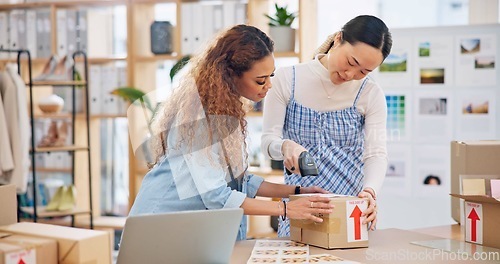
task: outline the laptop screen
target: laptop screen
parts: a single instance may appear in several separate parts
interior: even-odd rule
[[[228,263],[235,243],[240,223],[243,216],[243,209],[239,208],[231,209],[187,211],[158,214],[131,216],[127,218],[120,246],[117,262],[119,264],[155,263]]]

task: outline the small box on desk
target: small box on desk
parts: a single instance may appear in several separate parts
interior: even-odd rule
[[[63,264],[68,263],[83,263],[108,264],[112,262],[111,257],[110,243],[108,234],[104,231],[100,231],[45,224],[23,222],[0,227],[0,232],[19,234],[36,237],[52,239],[58,242],[58,263]]]
[[[464,210],[465,216],[465,221],[461,224],[465,226],[465,241],[495,248],[500,248],[500,229],[498,225],[500,217],[500,201],[488,196],[478,195],[468,195],[450,194],[454,197],[465,199],[465,206]]]
[[[39,238],[18,235],[0,232],[0,264],[10,263],[43,264],[58,264],[57,251],[57,242],[51,239]]]
[[[290,220],[290,236],[292,240],[328,249],[351,248],[368,247],[368,233],[366,224],[362,224],[365,218],[361,216],[362,212],[366,210],[368,206],[368,199],[366,199],[350,196],[343,196],[332,194],[320,195],[331,199],[331,203],[335,205],[332,213],[327,215],[319,215],[323,219],[323,223],[316,223],[310,220]],[[289,197],[291,201],[308,196],[306,195],[293,195]]]

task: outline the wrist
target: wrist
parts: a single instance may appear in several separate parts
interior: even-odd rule
[[[295,185],[294,194],[295,194],[298,195],[296,194],[301,194],[301,187],[302,186],[298,185],[296,187]]]
[[[287,216],[287,204],[285,200],[281,201],[283,202],[284,208],[283,212],[285,213],[281,216],[282,221],[285,221]]]
[[[278,202],[278,216],[281,216],[285,214],[285,213],[282,206],[282,201],[278,201],[277,204]]]

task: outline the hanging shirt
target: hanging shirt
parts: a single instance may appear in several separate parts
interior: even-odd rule
[[[12,171],[14,168],[14,162],[12,154],[12,150],[10,142],[10,138],[8,130],[7,119],[5,113],[3,101],[2,93],[0,93],[0,184],[9,184],[11,179]],[[0,72],[0,80],[5,80],[5,72]],[[7,85],[0,82],[0,86]]]
[[[17,124],[18,130],[17,139],[13,139],[12,142],[16,141],[16,143],[19,147],[15,152],[15,160],[16,166],[11,183],[16,185],[17,191],[19,193],[26,193],[29,174],[30,160],[30,153],[29,155],[30,143],[31,129],[27,107],[26,86],[24,82],[17,72],[17,65],[11,63],[6,65],[6,69],[11,81],[14,85],[14,91],[17,99],[14,104],[17,106]]]
[[[13,151],[14,147],[19,147],[16,145],[12,147],[12,137],[16,138],[12,133],[11,129],[12,127],[12,114],[13,109],[8,108],[12,107],[12,103],[15,99],[15,94],[11,92],[16,90],[15,89],[14,85],[10,80],[7,73],[2,71],[0,74],[0,184],[10,184],[16,164],[15,163],[15,157]]]

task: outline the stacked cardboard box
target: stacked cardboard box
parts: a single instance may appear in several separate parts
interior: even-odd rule
[[[9,254],[18,252],[17,256],[23,257],[24,263],[58,263],[63,264],[68,263],[83,263],[108,264],[112,262],[109,237],[106,232],[93,230],[27,222],[17,223],[17,211],[15,191],[15,186],[0,186],[0,213],[0,231],[3,235],[0,239],[0,254]],[[31,254],[32,250],[36,250],[36,254]],[[32,256],[37,255],[35,260]],[[53,246],[56,243],[57,247]]]

